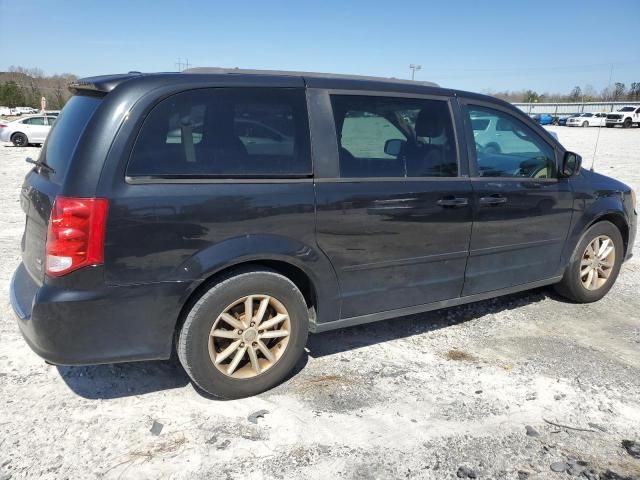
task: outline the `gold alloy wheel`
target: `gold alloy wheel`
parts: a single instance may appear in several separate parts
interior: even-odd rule
[[[602,287],[609,279],[615,263],[615,247],[613,242],[607,235],[600,235],[591,241],[586,248],[583,254],[580,264],[580,276],[583,286],[588,290],[596,290]]]
[[[237,300],[227,307],[214,323],[209,335],[208,348],[211,360],[216,368],[228,377],[243,379],[254,377],[269,369],[281,358],[287,347],[290,336],[290,319],[287,311],[283,304],[273,297],[266,295],[250,295]]]

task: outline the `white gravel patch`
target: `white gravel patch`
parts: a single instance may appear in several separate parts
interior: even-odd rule
[[[150,362],[75,368],[49,366],[31,352],[19,334],[8,299],[8,282],[17,264],[24,218],[17,201],[22,180],[29,168],[23,158],[39,154],[36,148],[16,148],[0,144],[0,308],[0,478],[84,478],[131,479],[150,478],[337,479],[366,478],[455,478],[460,466],[471,468],[479,478],[540,479],[567,477],[549,470],[553,462],[584,459],[597,473],[610,469],[629,478],[640,478],[640,463],[621,448],[622,439],[640,440],[640,247],[636,239],[636,257],[624,265],[617,283],[606,298],[593,305],[577,305],[565,302],[546,288],[460,307],[312,336],[298,373],[280,387],[253,398],[234,401],[212,401],[196,392],[176,362]],[[640,189],[640,128],[600,130],[596,169]],[[598,129],[552,127],[566,147],[583,155],[585,167],[590,167]],[[254,424],[246,417],[260,409],[269,411]],[[588,430],[581,431],[554,426],[544,420]],[[539,435],[526,435],[527,424]]]

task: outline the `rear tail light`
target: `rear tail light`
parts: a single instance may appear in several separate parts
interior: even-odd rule
[[[76,198],[57,196],[52,207],[48,228],[46,247],[46,273],[51,276],[61,276],[85,266],[102,264],[104,260],[104,243],[106,219],[108,208],[108,200],[100,198]]]
[[[0,128],[5,128],[8,126],[5,124],[1,124],[0,122]]]

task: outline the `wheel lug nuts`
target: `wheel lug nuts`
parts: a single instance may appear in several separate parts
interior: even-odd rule
[[[255,324],[256,323],[252,322],[250,324],[251,327],[255,326]]]
[[[238,330],[238,334],[242,334],[244,332],[242,330]]]
[[[253,347],[257,347],[257,342],[253,342],[252,345]]]
[[[244,342],[243,344],[242,342],[240,345],[241,348],[245,346]]]

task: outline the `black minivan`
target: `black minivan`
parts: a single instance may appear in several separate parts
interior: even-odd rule
[[[12,279],[11,299],[23,336],[34,351],[51,363],[75,365],[170,358],[174,347],[185,369],[198,387],[216,396],[233,398],[256,394],[281,382],[298,362],[308,334],[446,307],[555,283],[560,293],[577,302],[598,301],[612,287],[624,259],[630,257],[636,231],[637,206],[634,192],[621,182],[580,168],[582,160],[514,106],[491,97],[408,81],[294,72],[198,69],[184,73],[126,74],[87,78],[70,85],[73,96],[63,109],[23,187],[20,201],[26,215],[21,262]]]

